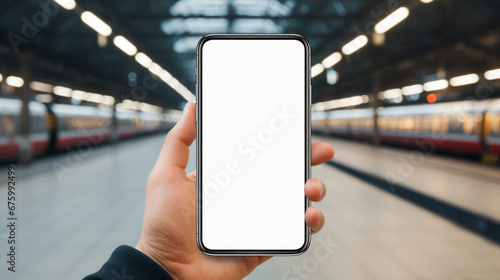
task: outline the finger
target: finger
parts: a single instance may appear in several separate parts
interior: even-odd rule
[[[325,222],[325,219],[323,213],[317,209],[313,207],[309,207],[306,211],[305,218],[306,222],[309,227],[311,227],[312,231],[313,234],[319,232],[323,226]]]
[[[188,174],[187,173],[188,180],[189,178],[192,182],[196,183],[196,170]]]
[[[178,167],[184,170],[187,165],[189,157],[189,147],[196,138],[195,103],[188,102],[185,107],[182,117],[177,123],[169,132],[167,135],[159,157],[157,163],[161,166],[171,166]]]
[[[332,146],[330,144],[322,142],[315,142],[317,143],[312,143],[311,150],[311,163],[313,166],[321,164],[332,159],[334,155],[334,150]]]
[[[304,188],[305,194],[307,198],[315,202],[318,202],[322,200],[325,196],[326,192],[326,188],[324,184],[321,180],[314,178],[307,181]]]

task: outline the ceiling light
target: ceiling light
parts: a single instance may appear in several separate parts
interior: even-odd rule
[[[1,74],[0,74],[0,81],[1,83],[3,79],[3,75]]]
[[[87,100],[91,102],[98,103],[102,103],[104,99],[104,96],[100,94],[94,93],[90,93],[90,95],[88,99]]]
[[[342,47],[342,51],[345,55],[349,55],[357,51],[368,43],[368,38],[364,35],[360,35]]]
[[[112,31],[111,27],[95,15],[88,11],[86,11],[81,14],[81,17],[82,21],[103,36],[109,36],[112,32]]]
[[[322,61],[322,64],[324,68],[329,68],[333,66],[339,62],[342,58],[342,56],[339,52],[335,52],[326,58]]]
[[[30,83],[30,88],[35,91],[50,93],[53,91],[54,86],[49,84],[44,83],[35,81],[34,81]]]
[[[318,75],[324,71],[324,68],[321,63],[320,65],[319,63],[315,65],[311,68],[311,77],[313,78]]]
[[[160,72],[159,76],[161,80],[168,84],[170,84],[173,79],[173,76],[167,71],[163,69]]]
[[[354,106],[367,103],[369,102],[369,98],[366,94],[362,96],[356,96],[339,99],[321,102],[314,104],[313,105],[313,110],[316,111],[322,111],[336,109],[338,108]]]
[[[115,101],[114,97],[110,96],[104,96],[102,100],[102,103],[108,105],[113,105]]]
[[[74,90],[72,93],[71,97],[74,99],[79,100],[87,100],[90,96],[90,94],[86,92],[79,90]]]
[[[409,15],[409,9],[405,7],[401,7],[395,11],[375,25],[375,29],[374,27],[375,32],[380,33],[384,33],[399,23],[403,20]]]
[[[433,2],[433,0],[420,0],[421,2],[426,4],[429,3]]]
[[[64,8],[68,10],[71,10],[75,8],[76,6],[76,2],[73,0],[53,0],[57,3]]]
[[[137,48],[129,41],[124,37],[119,35],[113,39],[113,43],[120,49],[128,55],[131,56],[135,55],[137,52]]]
[[[146,68],[147,68],[151,65],[152,61],[147,55],[141,52],[140,52],[135,55],[135,60],[141,65]]]
[[[435,91],[445,89],[449,86],[448,81],[444,79],[440,79],[442,80],[438,80],[425,83],[424,86],[425,91]]]
[[[486,72],[485,71],[484,77],[488,80],[493,80],[500,79],[500,68],[498,69],[490,70]]]
[[[417,84],[408,86],[402,88],[402,94],[406,96],[410,95],[419,94],[423,92],[423,86],[420,84]]]
[[[6,78],[6,83],[10,86],[18,88],[22,87],[24,84],[24,80],[22,78],[14,76],[10,76]]]
[[[450,84],[453,86],[460,86],[467,85],[471,84],[476,83],[479,81],[479,76],[476,74],[467,74],[469,75],[464,75],[455,77],[450,80]]]
[[[158,76],[159,76],[162,69],[157,63],[152,62],[148,68],[152,73]]]
[[[67,97],[71,97],[73,90],[70,88],[59,86],[55,86],[53,90],[54,94],[55,94],[59,96]]]
[[[401,97],[402,93],[402,90],[398,88],[394,89],[392,89],[384,91],[383,96],[386,99],[390,99],[397,98]]]

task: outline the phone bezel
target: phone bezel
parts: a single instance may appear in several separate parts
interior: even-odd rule
[[[311,240],[311,228],[304,222],[305,238],[304,243],[301,247],[296,249],[274,250],[248,250],[244,249],[240,250],[231,250],[209,249],[203,245],[202,234],[202,190],[201,186],[202,170],[202,121],[201,117],[202,103],[202,96],[201,92],[202,82],[202,49],[204,44],[210,40],[298,40],[304,45],[305,53],[305,95],[304,99],[305,119],[305,152],[306,156],[304,184],[310,178],[311,172],[311,78],[310,73],[311,65],[310,58],[311,54],[310,45],[305,37],[297,34],[209,34],[201,38],[196,49],[197,57],[196,78],[197,76],[196,93],[196,101],[197,143],[196,157],[197,173],[196,185],[197,189],[196,195],[197,221],[196,233],[197,245],[202,252],[208,255],[214,255],[218,256],[229,255],[233,256],[238,255],[244,256],[253,255],[298,255],[303,253],[309,248]],[[310,205],[310,201],[304,194],[304,213]]]

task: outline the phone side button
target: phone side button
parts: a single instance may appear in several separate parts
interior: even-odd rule
[[[310,85],[309,101],[310,108],[311,106],[312,108],[312,85]]]
[[[198,104],[195,104],[195,121],[197,124],[198,116]]]

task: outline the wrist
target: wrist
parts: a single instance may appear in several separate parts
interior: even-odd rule
[[[173,280],[183,279],[180,275],[180,269],[179,265],[170,262],[164,258],[160,257],[156,250],[145,244],[139,240],[139,241],[135,247],[135,249],[141,252],[150,258],[163,268],[170,276]]]

